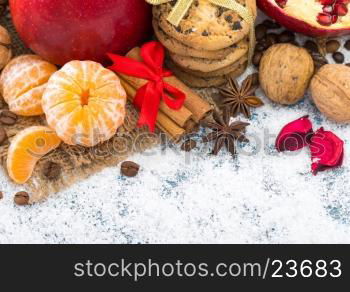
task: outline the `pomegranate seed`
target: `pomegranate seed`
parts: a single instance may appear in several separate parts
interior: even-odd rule
[[[338,19],[338,16],[336,15],[332,15],[332,24],[336,23]]]
[[[323,12],[329,14],[333,12],[333,6],[329,5],[330,6],[324,6],[323,8]]]
[[[275,0],[275,1],[278,5],[279,7],[284,8],[286,5],[288,0]]]
[[[323,5],[333,5],[336,0],[320,0],[319,2]]]
[[[323,13],[319,13],[317,17],[317,20],[321,25],[328,26],[332,24],[332,16],[329,14]]]
[[[346,5],[342,3],[338,3],[334,5],[334,8],[333,13],[336,15],[340,16],[344,16],[348,13],[348,9]]]

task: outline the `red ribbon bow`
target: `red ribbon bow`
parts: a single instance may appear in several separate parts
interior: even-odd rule
[[[108,55],[114,63],[109,69],[127,75],[149,80],[147,83],[138,90],[133,102],[140,110],[140,115],[138,123],[138,126],[147,125],[152,133],[154,132],[160,101],[163,100],[169,108],[176,110],[180,109],[183,106],[186,96],[183,92],[167,83],[162,79],[173,75],[172,72],[163,68],[165,54],[165,50],[161,43],[154,41],[152,41],[145,44],[141,47],[141,55],[143,62],[137,61],[130,58],[112,54],[108,54]]]

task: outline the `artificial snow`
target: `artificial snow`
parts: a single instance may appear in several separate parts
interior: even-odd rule
[[[141,171],[136,178],[125,178],[120,175],[120,164],[105,170],[51,197],[46,202],[25,207],[16,206],[13,202],[13,195],[22,188],[12,184],[1,169],[0,174],[0,189],[4,194],[4,199],[0,200],[0,243],[350,243],[350,165],[348,153],[350,153],[350,125],[336,124],[326,119],[310,101],[308,96],[296,105],[286,107],[277,105],[268,100],[259,89],[258,93],[266,105],[254,110],[247,132],[250,143],[239,146],[239,156],[235,160],[223,149],[217,157],[209,154],[211,145],[202,144],[197,136],[198,147],[190,153],[181,152],[179,144],[166,148],[160,146],[128,158],[141,165]],[[331,130],[345,142],[345,157],[343,167],[320,173],[316,176],[311,175],[311,158],[307,148],[294,153],[278,153],[274,148],[274,141],[283,125],[308,113],[316,131],[321,125],[327,130]],[[350,62],[350,54],[343,51],[346,55],[346,62]],[[250,68],[249,73],[255,69]]]

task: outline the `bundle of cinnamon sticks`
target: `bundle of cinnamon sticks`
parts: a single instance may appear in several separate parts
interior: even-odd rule
[[[178,141],[186,134],[192,133],[196,128],[199,122],[209,114],[212,110],[211,105],[174,76],[165,77],[165,81],[171,85],[177,88],[186,94],[185,104],[178,110],[171,109],[162,101],[161,101],[157,118],[157,127],[166,134],[167,134],[169,138],[176,142]],[[136,94],[137,90],[147,83],[147,80],[125,75],[118,72],[119,77],[121,78],[121,82],[127,93],[128,99],[132,102]],[[142,61],[140,50],[138,47],[131,50],[126,56],[135,60]]]

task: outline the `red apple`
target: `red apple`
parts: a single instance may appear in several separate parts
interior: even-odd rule
[[[101,62],[106,61],[106,52],[112,52],[120,54],[124,54],[133,47],[138,45],[151,36],[151,7],[143,0],[10,0],[10,5],[13,22],[23,42],[36,53],[51,62],[57,64],[62,65],[71,60],[91,60]]]
[[[260,9],[273,19],[290,30],[314,37],[325,37],[345,35],[350,33],[350,14],[348,5],[350,0],[257,0],[257,3]]]

